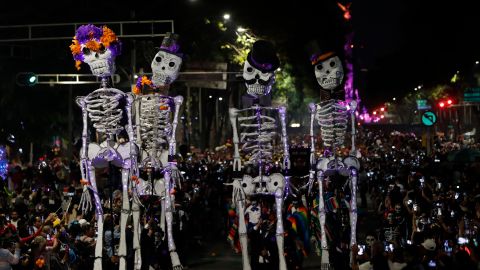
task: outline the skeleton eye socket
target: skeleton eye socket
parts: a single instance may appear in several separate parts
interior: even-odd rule
[[[253,73],[253,68],[251,67],[247,67],[247,72],[251,73],[252,71]]]
[[[175,62],[171,61],[170,63],[169,61],[169,66],[172,67],[176,66],[175,65]]]
[[[158,56],[155,58],[156,63],[157,62],[161,62],[162,60],[162,58]]]
[[[89,55],[91,52],[89,48],[85,47],[82,49],[83,54],[85,55]]]
[[[329,63],[330,67],[334,67],[336,64],[336,62],[334,61],[332,61]]]
[[[104,52],[105,54],[106,49],[104,45],[102,44],[100,44],[99,52],[103,54]]]
[[[316,66],[317,70],[322,70],[323,66],[321,64]]]

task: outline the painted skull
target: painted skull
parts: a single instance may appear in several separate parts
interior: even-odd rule
[[[70,46],[74,59],[76,62],[77,69],[80,69],[80,64],[83,62],[88,64],[91,70],[92,74],[98,77],[107,77],[113,75],[115,71],[115,57],[121,53],[121,44],[112,30],[105,26],[101,28],[93,25],[82,25],[77,30],[72,45]]]
[[[247,89],[247,93],[252,96],[257,97],[269,94],[275,81],[275,76],[274,71],[268,72],[263,72],[250,64],[248,60],[244,62],[243,76]]]
[[[152,77],[152,81],[154,85],[159,86],[163,86],[171,84],[178,77],[180,68],[182,63],[182,58],[174,54],[161,50],[155,56],[151,64],[152,72],[153,73]]]
[[[344,75],[343,64],[338,56],[334,56],[320,62],[315,65],[315,76],[319,84],[323,89],[328,90],[333,90],[342,84]]]
[[[90,49],[84,45],[82,45],[82,51],[84,55],[84,62],[88,64],[93,75],[100,77],[107,77],[112,75],[115,71],[115,58],[109,48],[105,48],[101,43],[99,51],[94,51]]]

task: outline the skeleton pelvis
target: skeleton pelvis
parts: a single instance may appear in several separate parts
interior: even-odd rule
[[[284,176],[278,173],[275,173],[269,176],[258,176],[254,178],[248,175],[244,175],[241,182],[241,186],[246,195],[258,194],[267,193],[273,195],[279,188],[283,190],[285,184],[285,180]]]
[[[142,156],[141,167],[146,168],[150,167],[157,168],[161,168],[167,165],[168,163],[168,151],[164,150],[158,150],[153,155],[148,153],[147,151],[142,151]]]
[[[123,163],[123,159],[121,155],[117,150],[112,147],[102,147],[95,143],[90,143],[88,146],[88,159],[92,160],[92,166],[96,168],[104,168],[108,166],[110,161],[115,167],[122,167]]]
[[[165,190],[165,183],[163,179],[158,179],[154,180],[153,191],[152,193],[152,184],[147,181],[140,178],[139,179],[136,185],[137,192],[139,196],[145,197],[151,196],[160,197],[164,197],[166,193]]]
[[[339,156],[335,159],[332,155],[331,157],[322,157],[318,160],[317,165],[317,169],[322,171],[328,176],[329,174],[338,173],[344,176],[350,176],[350,169],[355,168],[357,171],[360,167],[360,163],[355,157],[349,156],[342,160]]]

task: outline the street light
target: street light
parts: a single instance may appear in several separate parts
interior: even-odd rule
[[[224,20],[229,20],[231,17],[232,16],[228,13],[225,13],[223,16]]]
[[[240,26],[237,28],[237,32],[242,33],[246,31],[246,29]]]
[[[394,98],[391,100],[396,101],[396,97],[392,97]]]

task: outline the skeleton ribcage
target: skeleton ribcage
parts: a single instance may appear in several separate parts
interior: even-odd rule
[[[148,152],[149,152],[153,149],[160,149],[163,144],[167,143],[172,131],[171,117],[172,105],[171,107],[172,101],[170,97],[168,97],[157,95],[144,95],[140,97],[140,122],[139,126],[140,130],[140,135],[143,143],[142,148]]]
[[[319,126],[321,127],[321,134],[324,146],[333,148],[342,147],[344,144],[346,133],[348,120],[347,115],[347,110],[345,106],[342,101],[332,99],[321,102],[317,104],[316,117],[315,117]]]
[[[255,165],[261,162],[264,164],[272,161],[273,145],[274,140],[277,133],[275,131],[277,127],[275,118],[257,113],[257,115],[241,117],[238,117],[238,121],[243,130],[240,134],[241,149],[247,158],[248,159],[244,164],[251,164]]]
[[[87,111],[94,128],[101,133],[112,134],[116,134],[124,128],[120,124],[123,113],[122,109],[119,106],[119,101],[126,95],[119,90],[111,88],[103,88],[95,91],[85,97],[85,100]]]

